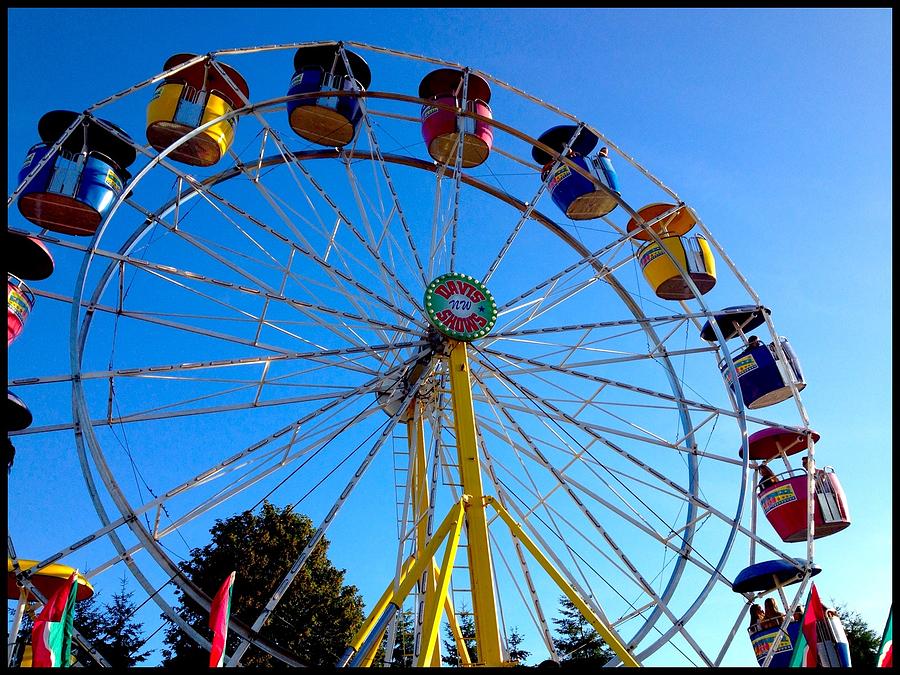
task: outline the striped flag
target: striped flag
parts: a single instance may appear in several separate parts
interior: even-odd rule
[[[825,610],[821,603],[814,583],[813,582],[801,624],[801,630],[798,635],[797,641],[794,647],[789,667],[801,667],[814,668],[817,664],[817,646],[816,621],[825,619]]]
[[[77,580],[77,571],[73,571],[68,580],[48,600],[34,622],[32,630],[32,667],[69,667],[70,663],[75,604],[78,587]]]
[[[892,667],[892,606],[888,618],[883,637],[876,662],[876,667]]]
[[[231,608],[231,601],[232,589],[236,574],[234,570],[225,580],[213,600],[211,606],[209,624],[213,631],[213,637],[211,649],[209,667],[223,667],[228,626]]]

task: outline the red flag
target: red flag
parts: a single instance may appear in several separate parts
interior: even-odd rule
[[[68,580],[49,598],[34,622],[32,630],[32,667],[68,667],[70,658],[75,605],[77,592],[77,571],[73,571]]]
[[[212,642],[209,667],[222,667],[224,662],[226,639],[231,607],[231,595],[236,573],[233,571],[225,580],[213,600],[211,606],[209,624],[214,633]]]
[[[825,610],[821,603],[814,583],[812,583],[807,606],[802,618],[801,632],[795,645],[793,654],[789,666],[813,668],[817,666],[817,644],[816,621],[825,619]]]

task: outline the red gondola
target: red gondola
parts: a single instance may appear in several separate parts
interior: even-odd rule
[[[430,156],[439,163],[455,164],[457,145],[461,132],[463,137],[462,158],[462,167],[469,168],[482,164],[489,156],[493,142],[493,131],[490,124],[483,120],[458,115],[455,108],[460,107],[466,111],[489,119],[493,117],[489,103],[491,96],[490,86],[482,77],[469,73],[467,80],[466,102],[463,101],[463,90],[464,72],[453,69],[438,69],[428,74],[419,85],[419,97],[433,102],[423,106],[421,113],[422,133]]]
[[[808,510],[807,471],[803,469],[796,469],[775,476],[775,481],[759,485],[758,498],[764,514],[784,542],[803,542],[807,537],[807,514]],[[816,470],[814,480],[815,503],[814,508],[814,538],[821,538],[843,530],[851,524],[846,496],[832,467]]]

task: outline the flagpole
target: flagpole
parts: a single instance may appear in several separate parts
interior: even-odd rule
[[[20,626],[22,620],[27,599],[27,593],[25,588],[20,588],[20,593],[18,603],[15,614],[12,628],[8,638],[8,656],[7,667],[11,665],[12,660],[18,640],[18,634]]]

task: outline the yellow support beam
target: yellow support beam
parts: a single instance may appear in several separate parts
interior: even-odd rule
[[[452,600],[449,593],[445,598],[444,607],[445,612],[452,635],[456,644],[458,654],[462,666],[468,666],[472,665],[468,650],[458,622],[456,616]],[[433,576],[437,578],[439,571],[435,562],[432,572]]]
[[[453,506],[433,536],[423,552],[421,558],[416,560],[413,566],[393,594],[391,601],[399,606],[411,591],[416,581],[427,568],[434,563],[432,559],[441,543],[454,528],[457,522],[464,517],[464,500],[460,500],[460,502]]]
[[[393,598],[395,585],[401,585],[404,581],[413,565],[416,561],[415,557],[410,556],[402,566],[399,579],[390,583],[371,611],[369,615],[360,628],[349,645],[353,652],[358,651]]]
[[[485,501],[492,506],[507,525],[514,536],[519,539],[586,619],[595,629],[622,661],[624,665],[632,667],[639,667],[640,665],[630,652],[629,653],[611,630],[588,606],[574,589],[557,570],[552,563],[534,543],[520,525],[516,522],[499,502],[491,497],[486,497]]]
[[[423,551],[421,557],[416,559],[410,558],[413,563],[411,567],[405,574],[401,574],[401,578],[395,589],[393,582],[379,600],[369,617],[348,648],[354,652],[359,650],[386,609],[391,604],[401,607],[404,600],[409,594],[422,573],[433,564],[433,558],[442,541],[447,537],[450,532],[461,526],[465,513],[465,497],[455,505],[450,510]],[[377,642],[373,642],[372,649],[362,656],[366,665],[370,665],[374,657]],[[347,658],[345,662],[351,660]]]
[[[446,600],[463,523],[463,518],[459,518],[449,533],[442,563],[442,571],[436,581],[437,587],[433,597],[434,602],[426,606],[431,613],[424,616],[419,657],[416,666],[423,667],[433,663],[434,656],[439,653],[436,648],[438,642],[441,613],[440,609],[442,601]]]
[[[495,597],[495,591],[488,536],[488,531],[476,430],[467,347],[465,342],[450,340],[449,365],[450,369],[451,398],[454,414],[454,424],[456,435],[460,476],[464,494],[471,497],[466,512],[468,562],[472,592],[477,651],[479,662],[492,667],[501,666],[503,662]]]
[[[428,522],[429,498],[423,417],[417,409],[411,408],[415,413],[407,424],[407,436],[412,458],[410,476],[411,493],[413,508],[413,520],[417,523],[416,536],[416,555],[426,547],[428,536]],[[436,577],[431,570],[426,570],[420,583],[420,588],[425,597],[423,615],[430,616],[439,605],[435,597],[437,585]],[[431,666],[440,667],[440,642],[433,654]]]

